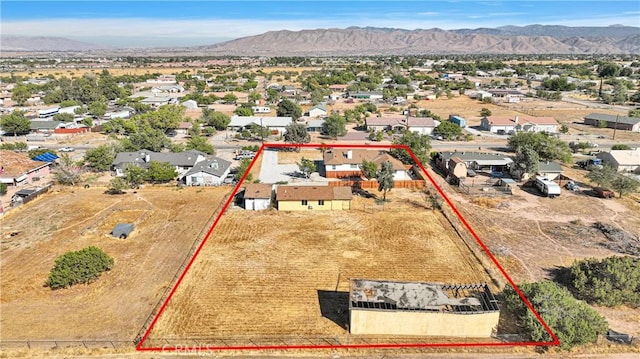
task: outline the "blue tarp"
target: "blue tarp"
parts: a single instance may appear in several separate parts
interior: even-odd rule
[[[58,156],[50,152],[47,152],[34,157],[33,160],[37,161],[48,162],[52,162],[59,158]]]

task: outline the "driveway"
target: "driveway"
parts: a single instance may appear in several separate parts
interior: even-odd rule
[[[310,179],[302,178],[294,176],[298,173],[299,169],[297,164],[278,164],[278,151],[264,149],[262,153],[262,161],[259,178],[260,182],[265,183],[274,183],[284,181],[301,185],[316,185],[326,183],[326,178],[320,177],[317,172],[313,173]]]

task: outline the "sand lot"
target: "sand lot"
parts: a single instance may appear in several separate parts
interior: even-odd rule
[[[2,220],[0,297],[2,340],[39,339],[71,340],[76,339],[133,340],[166,289],[173,284],[175,274],[203,229],[208,229],[213,214],[231,188],[187,188],[180,190],[174,187],[150,187],[115,196],[104,194],[105,188],[75,189],[55,187],[52,192],[9,212]],[[81,249],[91,245],[98,246],[115,260],[114,268],[91,284],[53,291],[43,286],[56,258],[68,251]],[[109,235],[114,225],[123,222],[135,223],[136,228],[127,240],[117,239]],[[14,237],[7,236],[11,232],[19,232]]]

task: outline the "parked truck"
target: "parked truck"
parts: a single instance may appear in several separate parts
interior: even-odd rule
[[[552,181],[547,178],[541,177],[537,177],[535,183],[536,186],[541,193],[546,196],[552,198],[559,196],[561,194],[561,190],[560,186],[556,183]]]

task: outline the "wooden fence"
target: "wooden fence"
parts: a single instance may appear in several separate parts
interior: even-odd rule
[[[379,184],[377,180],[358,180],[354,181],[331,181],[327,182],[329,186],[337,187],[339,186],[350,187],[354,187],[364,189],[377,189]],[[395,180],[394,183],[394,188],[416,188],[420,189],[425,187],[425,180]]]

